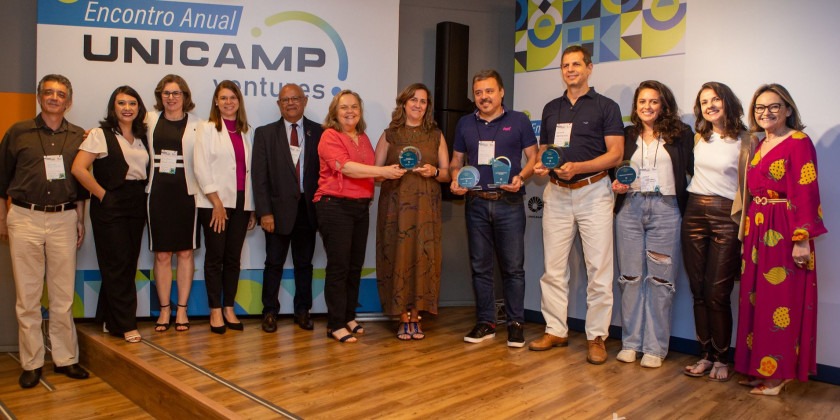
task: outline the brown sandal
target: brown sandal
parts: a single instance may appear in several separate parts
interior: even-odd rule
[[[707,359],[701,359],[692,365],[685,367],[683,373],[688,376],[693,377],[702,377],[712,370],[714,363]],[[701,366],[702,366],[702,371],[698,372],[694,372]]]

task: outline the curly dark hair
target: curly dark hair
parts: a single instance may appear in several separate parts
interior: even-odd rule
[[[134,88],[126,85],[118,87],[114,90],[108,102],[106,117],[99,122],[102,129],[109,129],[123,135],[115,109],[116,97],[120,94],[124,94],[132,97],[136,99],[138,103],[138,113],[132,122],[132,134],[137,138],[146,139],[147,128],[145,121],[147,110],[140,96]]]
[[[672,144],[675,139],[679,138],[684,129],[685,125],[681,120],[678,107],[672,91],[665,85],[658,81],[652,80],[648,80],[640,83],[634,94],[631,116],[631,121],[633,124],[632,132],[634,136],[642,133],[644,129],[643,123],[637,114],[637,103],[640,92],[645,89],[651,89],[657,92],[660,98],[661,110],[653,125],[654,134],[661,137],[668,144]]]

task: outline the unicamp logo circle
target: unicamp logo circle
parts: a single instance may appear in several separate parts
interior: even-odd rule
[[[540,197],[535,196],[531,198],[528,201],[527,205],[529,210],[534,213],[541,211],[543,208],[544,204]]]
[[[325,20],[313,14],[300,11],[291,11],[274,14],[265,19],[266,27],[270,27],[291,21],[298,21],[312,24],[324,32],[332,42],[336,50],[338,61],[338,70],[337,79],[340,81],[345,81],[348,75],[349,67],[348,53],[344,43],[337,31]],[[252,37],[260,37],[262,34],[262,28],[256,27],[251,30]],[[342,90],[340,86],[336,86],[331,89],[333,96]]]

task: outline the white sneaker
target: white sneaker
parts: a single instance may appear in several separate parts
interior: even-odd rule
[[[622,349],[618,354],[616,358],[619,361],[627,363],[633,363],[636,359],[636,351],[628,349]]]
[[[644,354],[641,361],[641,366],[648,368],[657,368],[661,367],[663,359],[659,357],[647,354]]]

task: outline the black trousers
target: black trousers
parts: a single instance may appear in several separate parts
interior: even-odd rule
[[[364,262],[369,223],[370,199],[348,199],[324,196],[316,204],[316,211],[327,260],[325,275],[325,299],[328,312],[328,329],[332,330],[344,328],[347,323],[355,319],[360,284],[361,272]]]
[[[701,347],[701,357],[727,363],[733,325],[730,296],[740,269],[741,244],[738,238],[738,224],[733,221],[730,216],[732,201],[718,196],[707,196],[690,194],[682,224],[681,237],[684,263],[693,296],[696,335]]]
[[[280,311],[279,295],[284,265],[290,246],[294,268],[295,289],[294,300],[294,314],[306,313],[312,308],[312,281],[313,269],[312,260],[314,255],[316,240],[316,230],[313,226],[315,221],[310,221],[305,195],[301,194],[298,204],[297,214],[293,230],[287,235],[265,232],[266,244],[266,256],[262,292],[263,314],[271,313],[276,314]]]
[[[90,215],[97,259],[102,280],[96,313],[95,321],[105,323],[111,334],[118,335],[137,329],[136,315],[137,303],[137,292],[135,283],[138,261],[146,218],[144,181],[126,181],[122,186],[106,192],[103,202],[93,196],[90,201]]]
[[[243,247],[251,211],[244,211],[244,191],[237,191],[236,209],[226,208],[227,218],[225,229],[217,234],[210,226],[212,215],[212,208],[198,208],[198,216],[205,239],[205,255],[204,266],[205,280],[208,298],[208,304],[209,308],[234,307],[240,272],[241,252]]]

